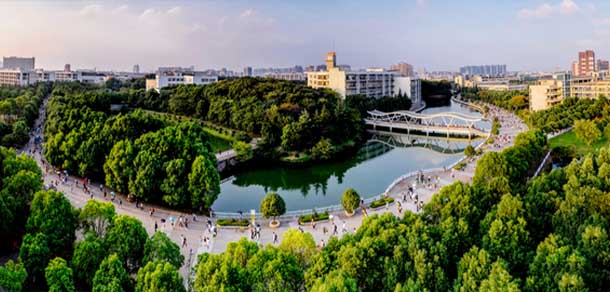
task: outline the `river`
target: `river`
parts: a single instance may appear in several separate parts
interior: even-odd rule
[[[381,194],[391,182],[405,173],[430,168],[441,168],[457,162],[463,155],[463,149],[470,143],[475,146],[481,143],[484,139],[467,140],[435,138],[428,139],[400,134],[378,133],[371,135],[369,140],[359,151],[355,157],[342,161],[325,163],[301,168],[272,166],[235,174],[232,178],[221,184],[221,193],[212,207],[216,212],[248,212],[252,209],[258,210],[261,201],[266,194],[273,191],[283,197],[288,211],[297,210],[309,210],[339,204],[342,193],[349,187],[354,188],[364,199]],[[423,113],[435,113],[451,111],[463,113],[473,116],[480,116],[480,113],[466,106],[451,102],[451,105],[424,109]],[[480,122],[477,127],[489,128],[489,122]]]

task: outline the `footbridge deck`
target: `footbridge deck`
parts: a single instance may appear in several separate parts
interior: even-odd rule
[[[386,128],[390,130],[397,129],[406,130],[408,134],[412,131],[422,133],[426,135],[464,136],[469,137],[477,136],[484,137],[489,136],[489,131],[476,127],[476,123],[486,120],[481,117],[475,117],[455,112],[447,112],[432,114],[424,114],[407,111],[383,112],[376,110],[367,112],[369,116],[365,120],[365,124],[371,126],[375,129],[378,127]]]

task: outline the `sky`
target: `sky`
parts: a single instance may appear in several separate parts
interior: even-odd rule
[[[194,66],[198,69],[223,68],[241,70],[245,67],[287,67],[297,65],[323,64],[326,51],[336,50],[339,64],[350,64],[353,68],[386,67],[398,62],[407,62],[429,71],[456,70],[463,65],[494,64],[507,64],[509,70],[548,71],[568,68],[579,50],[594,49],[598,58],[610,59],[610,0],[506,0],[499,1],[477,0],[326,0],[288,1],[284,0],[130,1],[18,1],[0,0],[0,56],[36,56],[36,67],[59,70],[68,62],[75,68],[96,68],[102,70],[131,70],[134,64],[139,64],[142,70],[152,70],[160,66]]]

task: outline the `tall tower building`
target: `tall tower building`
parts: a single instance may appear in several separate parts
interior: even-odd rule
[[[326,70],[329,70],[336,67],[336,52],[328,52],[326,55]]]
[[[589,76],[594,72],[596,71],[596,64],[595,55],[594,51],[590,50],[585,50],[587,51],[579,52],[578,63],[578,74],[576,75],[583,76]]]
[[[135,64],[133,67],[133,73],[140,73],[140,68],[139,64]]]

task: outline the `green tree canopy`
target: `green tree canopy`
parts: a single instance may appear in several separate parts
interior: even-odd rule
[[[276,193],[268,193],[265,197],[261,202],[260,208],[261,212],[265,218],[273,217],[274,219],[279,216],[283,215],[286,211],[285,203],[281,196]]]
[[[45,234],[49,249],[52,255],[72,255],[72,246],[75,239],[76,219],[75,212],[67,198],[62,193],[55,191],[40,191],[35,194],[31,207],[31,213],[27,223],[27,231],[32,234],[39,233]]]
[[[125,215],[115,216],[113,224],[105,238],[105,245],[108,249],[108,253],[115,253],[125,262],[125,268],[129,271],[135,271],[140,266],[143,255],[144,247],[148,237],[146,231],[139,220]]]
[[[601,132],[598,128],[595,122],[590,120],[575,120],[574,123],[574,131],[578,139],[590,146],[601,138]]]
[[[51,260],[45,270],[45,274],[47,282],[48,287],[50,292],[71,292],[76,291],[74,284],[73,277],[72,269],[68,266],[66,261],[61,258],[57,257]]]
[[[79,212],[79,221],[85,233],[92,231],[96,236],[101,237],[105,236],[115,216],[115,209],[113,204],[109,202],[103,202],[96,200],[89,200]]]
[[[19,292],[23,290],[24,283],[27,278],[27,272],[23,264],[19,262],[16,263],[9,259],[4,266],[0,266],[0,286],[4,291],[11,292]]]
[[[93,292],[112,292],[131,291],[132,284],[128,274],[117,254],[111,254],[102,261],[93,279]]]
[[[135,290],[137,292],[186,292],[183,280],[178,271],[178,268],[167,262],[161,261],[152,261],[147,263],[144,267],[140,268],[137,275]]]
[[[343,194],[341,199],[341,203],[346,212],[351,213],[355,211],[358,207],[360,203],[360,197],[358,193],[353,189],[352,188],[348,188]]]
[[[148,239],[144,247],[144,254],[142,262],[142,265],[145,265],[149,262],[157,260],[167,262],[173,265],[178,269],[181,267],[184,261],[184,256],[181,254],[179,246],[169,239],[165,233],[158,231],[154,235]]]

